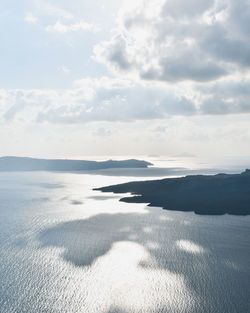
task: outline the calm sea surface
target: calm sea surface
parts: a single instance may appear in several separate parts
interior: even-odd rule
[[[119,195],[105,194],[92,190],[92,188],[134,180],[139,178],[130,177],[63,173],[36,172],[32,173],[0,173],[0,313],[76,312],[111,313],[149,312],[246,313],[250,312],[250,217],[236,216],[199,216],[192,213],[170,212],[157,208],[149,208],[142,204],[128,204],[119,202]]]

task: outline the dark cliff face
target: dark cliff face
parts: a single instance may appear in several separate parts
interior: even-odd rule
[[[152,164],[148,162],[134,159],[128,160],[117,161],[111,160],[101,162],[91,161],[78,160],[48,159],[40,159],[21,157],[0,157],[0,171],[35,171],[39,170],[56,171],[75,171],[96,170],[100,169],[121,168],[145,168]]]
[[[140,182],[134,182],[118,185],[100,188],[96,189],[104,192],[125,193],[129,192],[137,196],[122,198],[121,201],[128,202],[147,203],[151,206],[159,206],[169,210],[192,211],[198,214],[205,214],[218,215],[227,213],[237,215],[246,215],[250,214],[250,170],[247,170],[240,174],[220,174],[208,176],[203,175],[189,176],[177,178]]]

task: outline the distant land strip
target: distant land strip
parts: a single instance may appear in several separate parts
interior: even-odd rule
[[[120,168],[146,168],[152,164],[146,161],[133,159],[125,160],[110,160],[97,162],[97,161],[76,160],[62,159],[41,159],[25,157],[5,156],[7,157],[0,157],[0,171],[85,171],[105,169]]]
[[[220,215],[224,214],[241,215],[250,215],[250,170],[246,169],[242,174],[227,174],[205,175],[193,175],[177,178],[170,178],[159,180],[143,181],[133,182],[94,189],[104,192],[123,193],[130,193],[135,196],[121,198],[120,201],[131,203],[148,203],[149,206],[157,206],[167,210],[184,211],[192,211],[197,214],[208,215]]]

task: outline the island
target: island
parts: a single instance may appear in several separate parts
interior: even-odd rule
[[[27,157],[22,157],[8,156],[6,157],[0,157],[0,171],[91,171],[104,169],[123,168],[146,168],[152,164],[146,161],[133,159],[125,160],[110,160],[97,162],[97,161],[76,160],[62,159],[39,159]]]
[[[224,214],[241,215],[250,215],[250,170],[248,169],[240,174],[227,174],[205,175],[193,175],[182,177],[157,180],[132,182],[99,188],[94,189],[104,192],[123,193],[131,193],[132,197],[125,197],[120,199],[120,201],[131,203],[146,203],[150,206],[157,206],[167,210],[184,211],[192,211],[197,214],[208,215],[220,215]]]

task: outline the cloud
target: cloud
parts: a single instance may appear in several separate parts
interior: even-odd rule
[[[65,74],[69,74],[71,71],[67,66],[63,65],[57,69]]]
[[[103,121],[122,122],[130,122],[142,120],[148,120],[165,119],[172,116],[215,115],[250,113],[250,80],[235,79],[234,82],[230,79],[214,83],[196,85],[191,87],[183,85],[177,86],[156,85],[152,84],[143,85],[127,79],[102,77],[100,78],[86,78],[75,81],[73,88],[69,89],[47,90],[41,90],[37,89],[31,90],[24,89],[14,90],[0,90],[0,114],[2,121],[6,123],[17,120],[30,121],[35,121],[39,123],[67,124],[97,122]]]
[[[249,32],[245,31],[250,29],[250,2],[246,0],[233,1],[215,0],[193,0],[189,1],[181,0],[155,0],[150,2],[146,1],[138,1],[138,4],[121,10],[114,36],[108,40],[102,42],[95,46],[94,55],[96,60],[107,65],[112,72],[119,75],[128,75],[141,80],[162,81],[168,83],[176,83],[185,81],[203,83],[217,81],[240,72],[248,73],[250,64],[250,49]],[[151,8],[153,13],[149,13]]]
[[[169,0],[164,3],[162,11],[162,15],[165,17],[175,18],[176,19],[191,18],[199,16],[212,7],[214,3],[214,0],[188,0],[190,1],[182,0]]]
[[[142,86],[133,83],[125,79],[103,77],[99,79],[94,79],[88,78],[76,81],[74,88],[66,90],[2,90],[0,93],[3,99],[4,105],[0,108],[3,121],[10,122],[18,119],[31,120],[39,122],[60,123],[85,123],[95,121],[133,121],[140,120],[161,119],[169,115],[188,115],[196,113],[195,104],[185,96],[175,95],[172,90],[164,88],[154,87],[150,87],[146,89]]]
[[[112,78],[105,76],[104,76],[100,78],[85,78],[75,81],[74,84],[77,87],[86,88],[87,86],[93,90],[95,89],[99,89],[101,88],[109,90],[116,89],[127,89],[133,86],[134,85],[131,80],[126,79],[122,78]]]
[[[190,114],[190,109],[193,114],[195,112],[194,105],[186,99],[176,97],[163,91],[161,95],[157,95],[154,89],[150,89],[146,92],[141,86],[136,86],[130,89],[122,89],[124,90],[114,89],[110,90],[106,89],[100,89],[95,91],[93,98],[81,103],[79,102],[75,102],[70,105],[65,104],[58,107],[50,106],[38,114],[38,121],[42,122],[47,121],[53,123],[84,123],[94,121],[120,121],[124,122],[140,120],[162,119],[168,115],[183,115]]]
[[[64,9],[58,6],[44,0],[35,0],[34,4],[36,8],[40,14],[44,14],[50,16],[55,16],[59,18],[65,19],[69,20],[74,18],[73,14],[67,10]]]
[[[202,60],[202,56],[198,57],[193,55],[191,51],[184,51],[184,53],[182,52],[178,55],[161,59],[159,65],[161,68],[160,72],[150,67],[147,71],[141,73],[141,78],[149,80],[159,80],[173,83],[182,81],[189,80],[200,82],[205,82],[215,80],[220,77],[226,74],[226,72],[224,69],[212,62],[207,60]]]
[[[166,131],[166,127],[160,126],[158,126],[154,128],[153,131],[159,133],[165,133]]]
[[[241,39],[228,37],[228,32],[223,27],[219,26],[209,30],[203,40],[200,41],[200,45],[203,50],[209,52],[210,56],[219,62],[225,62],[229,66],[230,64],[237,66],[239,70],[240,68],[245,66],[250,67],[250,43],[247,38]]]
[[[25,21],[32,24],[36,24],[38,20],[39,19],[30,12],[27,12],[24,18]]]
[[[207,86],[201,87],[200,91],[202,94],[203,100],[201,103],[200,108],[201,114],[229,114],[246,113],[250,113],[250,102],[249,98],[250,94],[250,80],[240,79],[241,80],[233,79],[228,79],[228,80]]]
[[[103,137],[111,136],[112,134],[112,132],[110,130],[103,127],[99,127],[98,129],[93,132],[93,134],[94,136]]]
[[[106,121],[118,121],[127,122],[143,120],[163,119],[173,116],[222,115],[250,113],[250,43],[249,39],[250,23],[250,3],[246,0],[233,1],[217,0],[154,0],[150,1],[142,0],[134,1],[124,1],[117,19],[117,23],[110,37],[107,33],[104,40],[95,45],[93,59],[105,65],[110,72],[110,77],[91,78],[87,77],[75,81],[71,89],[51,90],[28,89],[2,90],[0,96],[5,105],[0,107],[2,122],[10,123],[15,120],[32,120],[41,123],[62,123],[67,124]],[[77,21],[70,12],[38,0],[38,5],[45,14],[53,16],[46,21],[48,32],[65,33],[81,31],[97,31],[96,26],[83,20]],[[27,22],[35,22],[34,15],[26,13]],[[70,70],[63,65],[58,69],[67,74]],[[70,77],[75,74],[73,68]],[[93,68],[99,65],[94,64]]]
[[[76,23],[68,24],[60,23],[62,22],[58,21],[54,24],[46,26],[46,31],[51,32],[65,33],[69,32],[80,31],[89,31],[98,32],[100,28],[95,25],[82,21]]]

